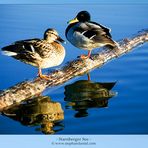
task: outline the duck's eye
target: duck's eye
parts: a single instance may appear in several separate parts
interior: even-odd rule
[[[53,35],[57,37],[58,35],[54,33],[52,33]]]
[[[52,32],[50,34],[56,35]]]

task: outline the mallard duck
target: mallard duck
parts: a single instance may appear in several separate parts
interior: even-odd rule
[[[76,17],[68,22],[69,24],[69,25],[66,30],[65,33],[67,40],[73,45],[79,48],[84,49],[89,51],[87,56],[83,55],[79,56],[83,59],[84,58],[89,58],[91,54],[92,49],[108,45],[109,46],[113,48],[117,46],[117,43],[111,39],[110,29],[102,25],[95,22],[89,21],[91,20],[91,16],[90,16],[89,12],[85,11],[82,11],[78,13]]]
[[[17,41],[10,45],[2,48],[3,53],[8,56],[10,56],[25,63],[29,64],[33,66],[38,67],[38,76],[41,78],[49,80],[47,79],[49,79],[48,75],[43,75],[41,69],[43,68],[47,68],[57,66],[61,64],[64,59],[65,55],[65,51],[64,47],[58,42],[64,42],[64,40],[60,37],[55,29],[50,28],[46,30],[44,34],[44,38],[42,39],[34,38],[36,39],[30,39]]]

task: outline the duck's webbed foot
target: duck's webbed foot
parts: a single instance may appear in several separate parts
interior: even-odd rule
[[[80,55],[81,60],[82,59],[86,59],[91,58],[87,55]]]
[[[39,74],[38,76],[42,79],[49,80],[49,76],[47,75]]]
[[[43,75],[40,67],[39,66],[38,77],[40,77],[42,79],[49,80],[49,76],[47,75]]]

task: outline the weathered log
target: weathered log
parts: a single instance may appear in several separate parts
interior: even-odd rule
[[[49,81],[38,78],[36,78],[31,81],[27,81],[21,82],[18,84],[5,90],[0,93],[0,111],[4,108],[32,97],[43,92],[47,87],[51,87],[56,86],[62,84],[72,78],[82,74],[86,73],[91,70],[97,68],[95,67],[100,67],[104,64],[110,60],[114,58],[117,58],[122,55],[130,51],[135,47],[148,41],[148,30],[144,30],[139,32],[135,35],[130,38],[126,39],[128,38],[122,40],[118,42],[119,46],[116,50],[112,50],[110,49],[104,48],[99,52],[91,56],[91,59],[88,59],[82,60],[78,58],[75,60],[68,62],[67,64],[57,71],[50,72],[49,75],[50,79]]]

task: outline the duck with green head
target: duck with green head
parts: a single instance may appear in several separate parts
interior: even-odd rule
[[[108,28],[100,24],[91,21],[91,17],[88,11],[82,11],[78,13],[76,17],[68,22],[69,24],[69,25],[66,30],[65,33],[67,39],[70,43],[78,48],[84,49],[89,51],[87,56],[83,55],[79,56],[83,59],[90,58],[91,52],[94,48],[96,48],[106,46],[106,45],[111,47],[112,48],[116,47],[117,45],[118,44],[114,41],[113,40],[110,33],[111,30]]]

